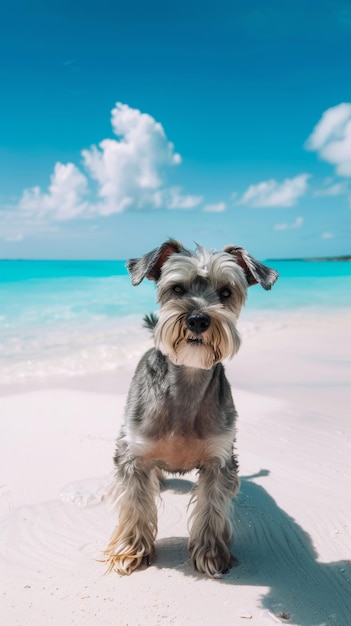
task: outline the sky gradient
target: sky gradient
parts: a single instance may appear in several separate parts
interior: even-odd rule
[[[228,243],[240,244],[260,259],[351,254],[351,8],[349,2],[262,1],[168,2],[77,2],[15,2],[2,9],[0,28],[1,77],[0,122],[0,258],[43,258],[122,259],[144,253],[171,236],[192,247],[193,240],[218,250]]]

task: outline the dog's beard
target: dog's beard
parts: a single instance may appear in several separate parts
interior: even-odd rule
[[[165,307],[161,309],[158,322],[155,331],[155,345],[162,353],[167,355],[174,364],[187,366],[192,368],[209,369],[219,362],[226,358],[232,358],[237,352],[240,346],[240,337],[233,321],[233,314],[216,305],[207,308],[206,313],[210,315],[211,323],[209,329],[201,334],[194,333],[187,328],[186,323],[187,313],[176,313],[173,308],[169,310]]]

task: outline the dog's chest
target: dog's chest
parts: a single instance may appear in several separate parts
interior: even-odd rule
[[[193,437],[184,437],[173,433],[153,442],[149,442],[142,456],[143,461],[148,465],[157,465],[168,471],[188,471],[192,469],[197,468],[209,461],[212,455],[210,441]]]

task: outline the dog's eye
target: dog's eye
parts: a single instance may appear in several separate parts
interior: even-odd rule
[[[231,295],[231,290],[228,288],[222,288],[219,292],[219,297],[224,300],[229,298]]]
[[[183,295],[185,292],[185,290],[183,286],[179,284],[175,284],[172,289],[175,294],[178,295]]]

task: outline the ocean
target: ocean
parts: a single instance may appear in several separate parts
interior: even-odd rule
[[[34,380],[46,380],[51,377],[72,376],[111,371],[134,365],[147,346],[151,345],[148,333],[141,325],[144,313],[157,311],[155,285],[146,280],[136,288],[131,285],[124,261],[54,261],[0,260],[0,384]],[[279,327],[292,317],[318,314],[351,307],[351,262],[266,261],[280,272],[280,278],[271,291],[267,292],[257,286],[249,289],[247,303],[241,314],[240,331],[243,337],[266,329]]]

